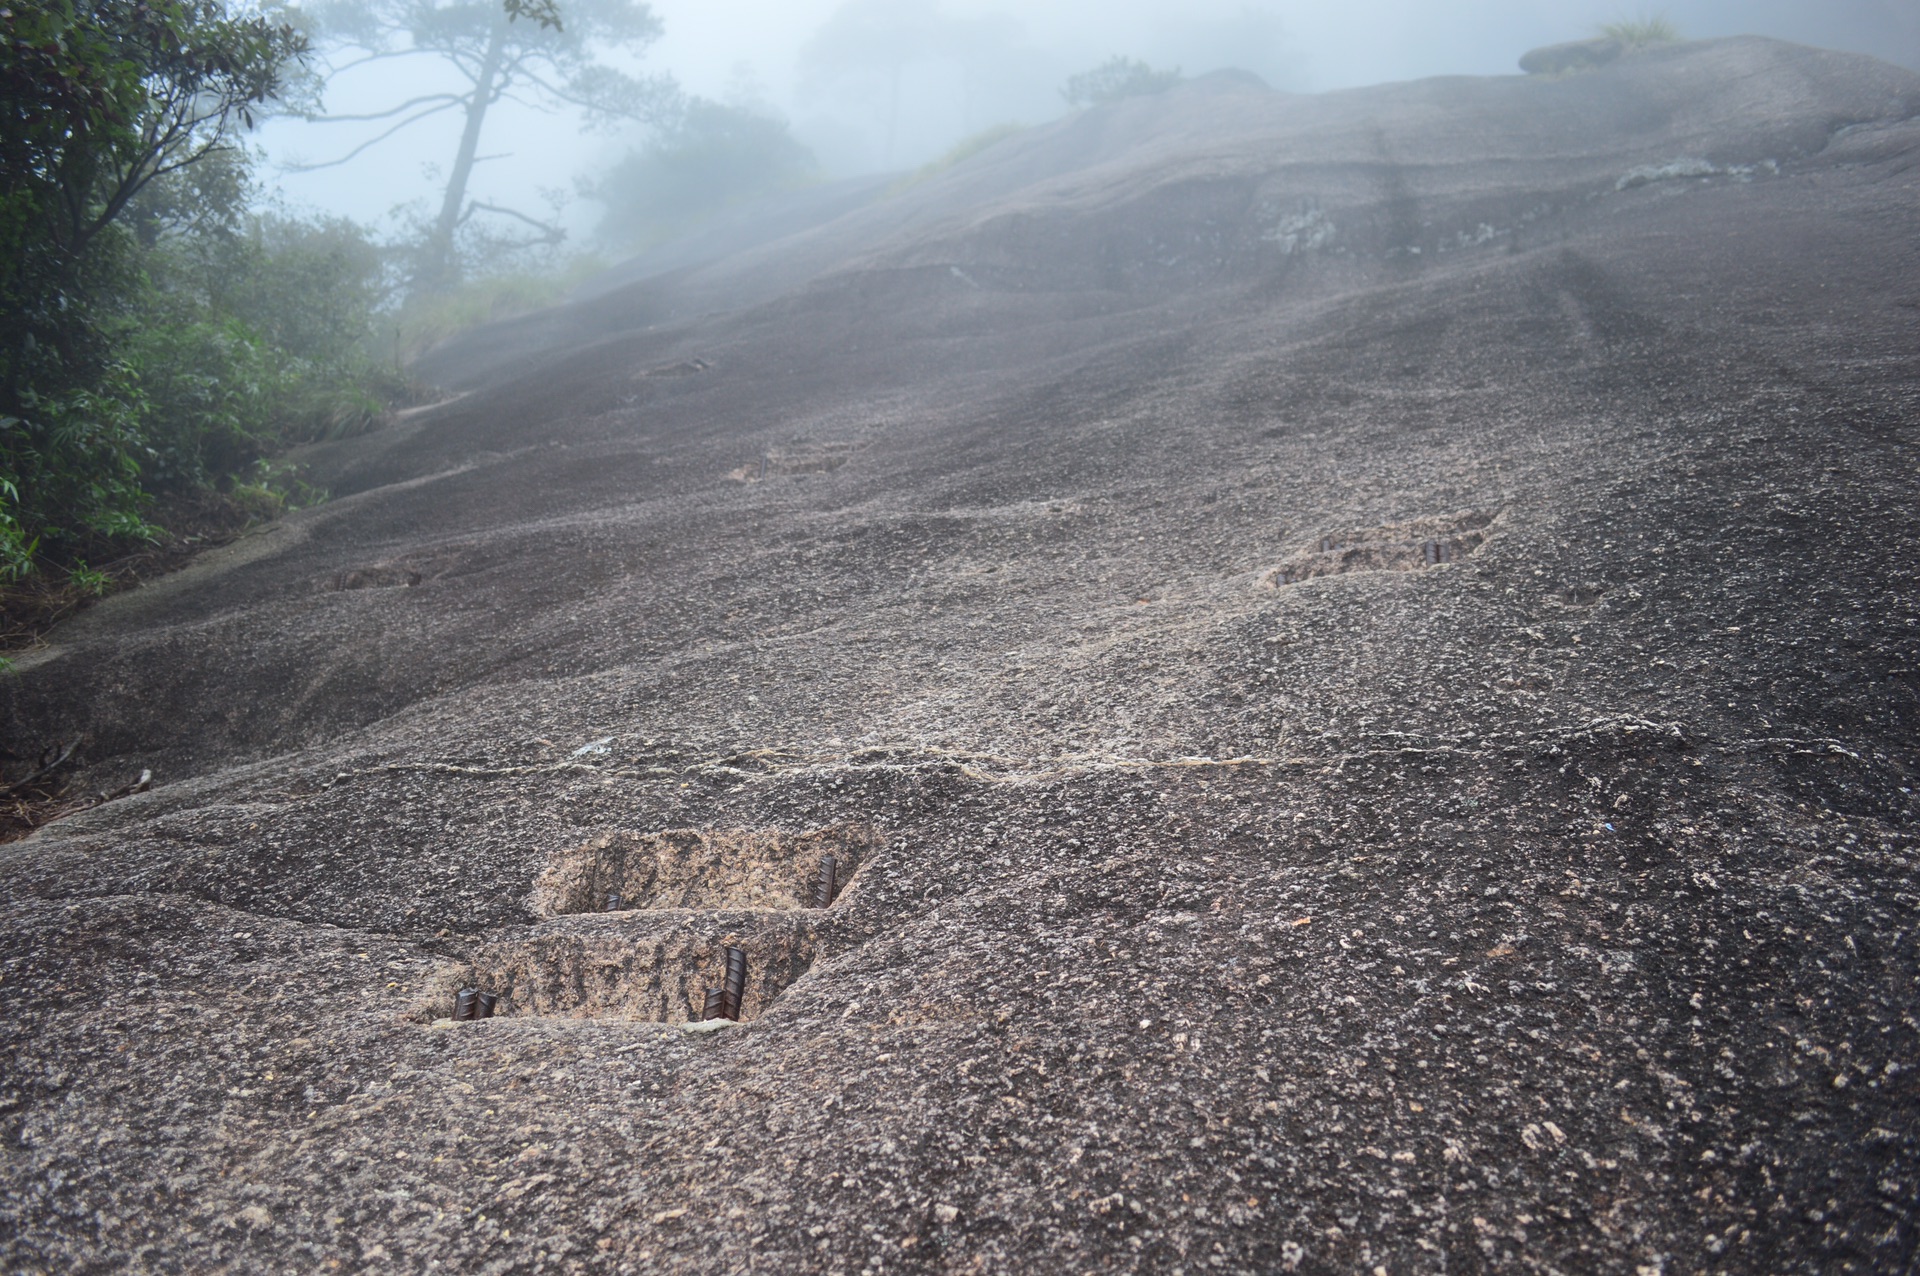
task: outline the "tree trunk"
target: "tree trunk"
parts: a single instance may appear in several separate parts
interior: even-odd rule
[[[463,216],[467,185],[472,171],[485,114],[490,105],[508,34],[507,19],[497,15],[482,63],[467,104],[464,129],[447,186],[441,210],[426,248],[415,282],[416,291],[431,292],[443,290],[454,283],[453,238]]]
[[[896,145],[903,63],[897,60],[893,65],[890,84],[885,151],[882,167],[889,170],[893,167]]]

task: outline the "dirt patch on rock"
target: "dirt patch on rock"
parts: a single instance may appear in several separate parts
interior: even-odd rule
[[[831,856],[835,881],[831,895],[838,896],[877,843],[877,833],[870,827],[845,825],[794,832],[778,829],[682,829],[643,834],[618,832],[557,853],[536,882],[530,906],[537,917],[630,910],[746,908],[774,910],[814,908],[823,867]]]
[[[1278,588],[1325,576],[1374,571],[1413,571],[1460,562],[1474,553],[1486,542],[1495,515],[1474,511],[1466,511],[1447,517],[1416,520],[1321,535],[1313,548],[1295,555],[1266,573],[1260,581],[1265,588]]]
[[[842,442],[822,442],[799,444],[770,450],[759,458],[729,472],[727,478],[737,482],[755,482],[772,477],[831,473],[846,465],[857,449],[857,444]]]
[[[738,1018],[745,1020],[757,1017],[812,966],[816,951],[813,916],[789,911],[673,911],[635,917],[569,918],[548,923],[529,934],[496,940],[476,951],[461,982],[492,992],[501,999],[494,1016],[605,1018],[674,1023],[701,1020],[705,989],[719,987],[724,975],[724,950],[730,946],[746,952],[748,973]],[[430,1008],[435,1017],[452,1016],[451,994],[439,996]]]
[[[713,365],[705,359],[693,358],[666,365],[647,369],[634,374],[634,380],[673,378],[696,375],[711,370]]]

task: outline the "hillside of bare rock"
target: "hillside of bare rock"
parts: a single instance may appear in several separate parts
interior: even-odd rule
[[[154,782],[0,848],[0,1267],[16,1272],[1906,1272],[1920,1260],[1920,913],[1913,786],[1920,761],[1920,76],[1865,58],[1744,38],[1637,52],[1583,74],[1443,79],[1300,97],[1227,73],[1025,131],[918,185],[843,190],[617,272],[564,308],[466,335],[422,360],[446,402],[306,458],[333,497],[65,622],[0,681],[0,744],[21,759],[75,738],[74,792]],[[732,948],[747,960],[737,1022],[703,1019]],[[463,986],[498,997],[492,1019],[452,1020]]]

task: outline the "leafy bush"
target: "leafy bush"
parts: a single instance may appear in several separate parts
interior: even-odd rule
[[[393,291],[388,252],[371,241],[363,228],[345,218],[327,217],[308,221],[267,214],[249,220],[244,239],[232,246],[226,271],[208,282],[207,303],[242,320],[274,347],[293,353],[312,366],[355,380],[364,375],[372,352],[367,345],[376,315]]]
[[[100,596],[107,592],[111,581],[104,572],[88,566],[84,561],[78,561],[68,570],[68,584],[79,593],[90,596]]]
[[[1116,56],[1097,67],[1070,77],[1062,91],[1063,97],[1072,106],[1098,106],[1131,97],[1160,93],[1182,80],[1180,70],[1158,71],[1141,61]]]
[[[618,243],[641,243],[683,229],[735,203],[804,183],[816,174],[816,161],[779,118],[695,97],[689,100],[674,122],[584,190],[608,208],[600,233]]]
[[[26,416],[0,415],[0,493],[7,505],[0,509],[0,580],[16,580],[28,574],[48,541],[81,544],[102,539],[145,539],[153,534],[141,514],[146,503],[140,480],[141,461],[147,451],[141,423],[146,404],[132,366],[118,361],[102,368],[92,385],[44,395],[29,388],[18,396]]]
[[[142,361],[149,374],[185,390],[188,371],[218,376],[218,349],[234,359],[235,395],[258,391],[257,410],[242,433],[253,442],[248,456],[298,443],[359,433],[379,421],[386,403],[404,396],[406,388],[389,351],[377,339],[379,315],[391,290],[390,254],[372,242],[361,227],[341,218],[302,219],[241,213],[236,226],[202,226],[161,233],[143,258],[150,286],[145,297],[146,324],[201,330],[197,339],[202,354],[177,372]],[[184,420],[203,400],[154,392],[155,426],[171,436],[196,429]],[[200,482],[231,472],[230,459],[207,459]],[[267,352],[273,368],[264,378],[253,363],[259,352]],[[135,342],[150,346],[167,338]]]

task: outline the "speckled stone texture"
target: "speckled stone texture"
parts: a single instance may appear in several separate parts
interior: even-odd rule
[[[1915,1267],[1920,1121],[1915,850],[1920,507],[1920,77],[1867,59],[1737,39],[1650,51],[1577,76],[1439,80],[1299,98],[1223,75],[1028,131],[908,191],[819,201],[813,224],[741,238],[548,313],[469,335],[424,362],[451,401],[306,458],[335,497],[67,623],[0,685],[8,747],[87,735],[78,784],[109,789],[151,767],[156,784],[0,849],[0,1263],[7,1272],[1909,1272]],[[690,1028],[732,945],[750,955],[741,1022]],[[496,1018],[451,1023],[456,989],[499,980]],[[831,906],[814,908],[809,877],[835,845],[849,858]]]

